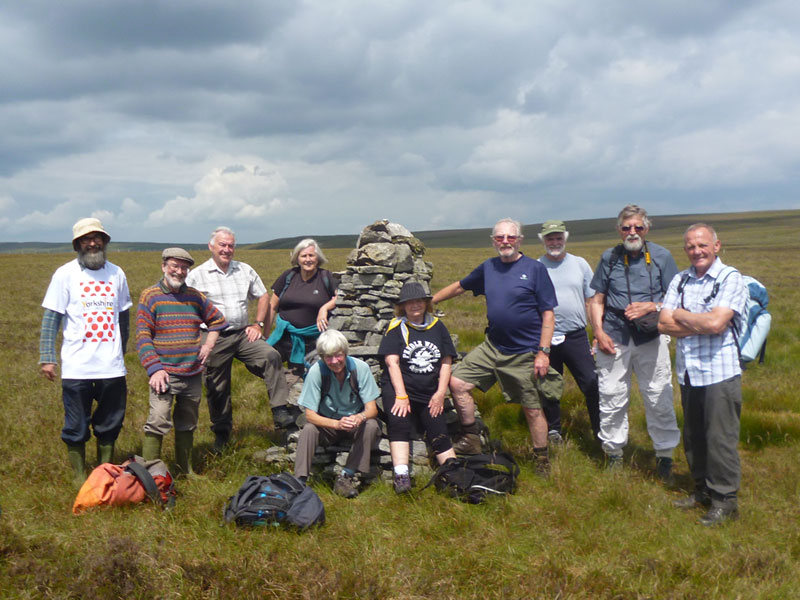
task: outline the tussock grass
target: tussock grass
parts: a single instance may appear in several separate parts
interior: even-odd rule
[[[602,453],[592,441],[582,396],[568,377],[563,403],[566,444],[553,453],[553,475],[547,482],[535,476],[529,461],[530,439],[518,406],[507,405],[496,388],[475,398],[493,434],[520,459],[522,470],[517,495],[477,506],[465,505],[422,488],[419,479],[412,497],[396,497],[389,486],[376,483],[351,502],[334,496],[326,484],[315,484],[326,507],[327,525],[303,534],[271,528],[248,530],[220,526],[223,505],[248,475],[266,472],[253,454],[274,444],[268,404],[260,384],[237,363],[234,367],[234,445],[225,455],[212,456],[207,410],[203,406],[194,455],[204,477],[178,481],[179,501],[170,514],[145,506],[71,516],[74,494],[59,432],[62,425],[61,388],[37,376],[40,303],[52,272],[71,255],[0,255],[5,284],[0,291],[0,358],[4,410],[0,412],[0,598],[597,598],[601,599],[678,598],[795,598],[799,588],[800,409],[795,376],[800,355],[798,237],[786,214],[746,226],[719,223],[725,261],[762,280],[770,288],[773,325],[766,362],[745,371],[741,445],[742,466],[741,521],[709,532],[694,523],[700,512],[678,513],[669,504],[692,485],[681,450],[676,453],[677,487],[667,490],[653,478],[653,455],[637,390],[631,404],[631,437],[622,474],[604,473]],[[118,444],[117,457],[141,451],[142,428],[147,414],[147,380],[131,347],[127,356],[129,396],[125,426]],[[467,351],[482,341],[486,323],[483,300],[466,294],[443,305],[446,325],[461,337],[459,350]],[[434,291],[463,276],[492,253],[487,249],[430,249],[425,258],[435,263]],[[126,270],[134,296],[159,278],[158,252],[113,252],[109,256]],[[268,286],[287,265],[287,250],[242,251],[240,258],[255,266]],[[615,240],[610,236],[584,243],[575,235],[569,249],[593,264]],[[650,238],[672,250],[681,267],[686,265],[678,226],[658,231],[659,217]],[[344,269],[347,250],[329,250],[332,270]],[[171,435],[164,442],[164,459],[173,460]],[[525,252],[536,257],[540,248],[528,244]],[[195,259],[205,260],[209,253],[196,250]],[[87,458],[94,461],[94,445],[88,445]],[[681,419],[677,390],[674,403]]]

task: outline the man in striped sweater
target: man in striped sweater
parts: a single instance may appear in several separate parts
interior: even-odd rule
[[[202,390],[201,374],[208,356],[215,344],[221,330],[228,326],[221,312],[199,291],[184,284],[188,271],[194,261],[189,253],[181,248],[166,248],[162,254],[162,269],[164,276],[157,284],[144,290],[139,301],[137,320],[136,341],[140,361],[150,377],[149,415],[146,423],[142,454],[145,460],[159,459],[163,437],[175,425],[175,458],[178,468],[187,475],[192,473],[191,458],[194,432],[197,426]],[[202,346],[200,324],[205,324],[209,332]]]

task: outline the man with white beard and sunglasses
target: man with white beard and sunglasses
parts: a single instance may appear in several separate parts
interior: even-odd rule
[[[538,235],[546,252],[538,259],[546,268],[555,288],[558,304],[555,309],[555,328],[551,344],[550,365],[563,376],[564,366],[568,367],[584,397],[594,439],[599,435],[599,398],[597,374],[586,330],[589,299],[596,294],[590,285],[593,275],[591,268],[585,259],[567,252],[566,247],[569,234],[563,220],[547,220]],[[560,397],[544,397],[543,407],[548,423],[548,436],[551,443],[559,444],[562,440]]]
[[[111,238],[97,218],[84,218],[74,224],[72,245],[78,256],[55,271],[42,304],[44,308],[40,341],[40,372],[47,379],[54,382],[57,377],[56,341],[58,330],[63,327],[61,354],[62,399],[65,417],[61,437],[66,444],[76,486],[81,485],[85,478],[85,445],[93,432],[97,441],[97,463],[112,462],[114,446],[123,424],[127,399],[126,370],[123,356],[129,334],[129,309],[132,304],[125,274],[120,268],[106,260],[106,250]]]
[[[623,450],[628,440],[628,408],[630,396],[631,374],[635,372],[644,405],[648,431],[655,449],[657,474],[662,481],[669,484],[672,478],[672,454],[680,439],[674,408],[670,358],[668,349],[669,337],[658,333],[658,314],[670,282],[678,272],[675,260],[667,249],[645,240],[651,225],[645,210],[635,205],[628,205],[618,214],[617,227],[622,243],[603,252],[590,286],[597,292],[590,301],[590,318],[594,331],[600,399],[600,437],[610,470],[622,468]]]

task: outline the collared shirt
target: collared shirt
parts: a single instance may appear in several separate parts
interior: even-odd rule
[[[693,313],[706,313],[717,307],[729,308],[734,311],[733,321],[741,331],[741,319],[747,299],[746,287],[738,270],[727,266],[717,257],[705,275],[698,280],[694,266],[682,272],[672,279],[662,307],[671,310],[681,307]],[[677,338],[676,369],[679,381],[683,383],[683,376],[687,371],[691,385],[698,387],[718,383],[741,373],[737,344],[732,328],[728,326],[723,333],[715,335],[704,334]],[[678,292],[679,283],[688,275],[682,294]],[[717,283],[719,283],[718,292],[709,300]]]
[[[344,381],[340,383],[336,377],[321,360],[312,365],[307,374],[302,389],[298,404],[315,412],[325,417],[339,420],[343,417],[352,415],[362,411],[366,403],[377,400],[380,393],[369,366],[362,360],[350,356],[346,357]],[[325,397],[321,399],[323,368],[331,377],[330,387]],[[354,395],[349,379],[352,370],[356,371],[360,400]]]
[[[646,241],[651,258],[651,264],[648,268],[644,250],[635,257],[628,255],[628,271],[631,299],[628,298],[628,280],[625,273],[625,252],[617,255],[614,246],[604,252],[597,266],[590,286],[598,292],[605,294],[605,308],[603,322],[603,329],[616,343],[626,345],[630,342],[630,328],[622,313],[630,302],[660,302],[670,282],[678,271],[675,261],[670,252],[660,245]]]
[[[229,325],[229,330],[242,330],[249,324],[248,309],[248,301],[257,300],[268,292],[261,279],[254,269],[245,263],[232,260],[227,273],[223,272],[216,264],[212,258],[192,270],[187,277],[186,284],[199,290],[222,312]]]

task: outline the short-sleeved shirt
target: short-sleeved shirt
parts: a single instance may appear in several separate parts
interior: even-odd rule
[[[504,263],[499,256],[486,260],[460,282],[461,288],[486,297],[488,326],[487,335],[492,344],[504,354],[519,354],[538,351],[541,336],[542,312],[554,309],[557,305],[555,291],[545,266],[540,262],[524,255],[512,263]]]
[[[379,390],[369,367],[363,360],[347,356],[344,382],[340,385],[336,377],[321,360],[316,362],[309,370],[303,385],[298,404],[328,418],[337,419],[363,411],[365,403],[376,400],[379,395]],[[330,375],[331,379],[330,387],[324,399],[320,399],[323,369]],[[356,371],[360,400],[352,390],[349,378],[352,370]]]
[[[576,330],[585,329],[586,325],[586,300],[596,294],[590,285],[593,275],[591,268],[586,260],[581,257],[567,253],[561,261],[555,261],[545,254],[538,259],[548,269],[548,273],[555,288],[558,304],[555,310],[555,327],[554,336],[559,336]]]
[[[229,325],[228,329],[234,331],[244,329],[249,324],[248,307],[248,302],[261,298],[267,291],[260,277],[253,268],[245,263],[232,260],[227,273],[223,272],[216,264],[212,258],[192,270],[186,278],[186,284],[200,291],[221,311]]]
[[[399,364],[405,388],[410,400],[427,404],[438,388],[442,359],[447,356],[456,357],[457,353],[448,330],[440,320],[436,319],[427,329],[418,329],[410,325],[404,330],[400,325],[398,320],[392,322],[379,347],[378,354],[382,357],[389,355],[398,355],[400,360]],[[382,376],[382,386],[391,382],[388,369],[384,368]],[[408,332],[408,338],[404,338],[404,331]]]
[[[601,257],[590,285],[597,292],[605,294],[605,307],[603,323],[603,330],[617,343],[627,345],[630,338],[630,330],[627,322],[622,314],[627,306],[632,302],[661,302],[671,281],[678,271],[677,266],[670,252],[661,246],[648,241],[646,245],[652,262],[648,267],[644,248],[635,258],[628,254],[630,287],[630,299],[629,301],[625,270],[625,252],[620,253],[615,247],[605,251]]]
[[[282,318],[298,328],[304,328],[315,324],[319,310],[324,304],[328,303],[336,293],[338,282],[328,270],[318,269],[308,281],[303,281],[299,266],[284,272],[277,278],[271,287],[272,291],[279,296],[278,313]],[[286,279],[289,273],[294,273],[290,280],[288,288],[284,291]],[[326,278],[330,286],[330,290],[325,284]]]
[[[124,376],[126,372],[119,330],[119,313],[130,308],[132,304],[125,274],[119,267],[107,261],[101,269],[94,270],[82,268],[76,259],[57,269],[52,278],[42,304],[44,308],[65,316],[61,354],[61,370],[63,379],[102,379]]]
[[[716,259],[704,276],[698,279],[693,266],[675,276],[671,282],[663,303],[663,309],[674,310],[680,306],[693,313],[707,313],[717,306],[733,309],[736,326],[741,330],[741,321],[748,295],[740,273],[734,268],[725,266],[720,259]],[[707,386],[724,381],[741,373],[737,343],[732,329],[729,325],[720,335],[695,335],[678,338],[676,349],[676,369],[679,381],[683,383],[683,374],[687,371],[692,386]],[[679,284],[687,276],[682,295],[678,291]],[[717,282],[719,287],[715,295],[713,291]]]

